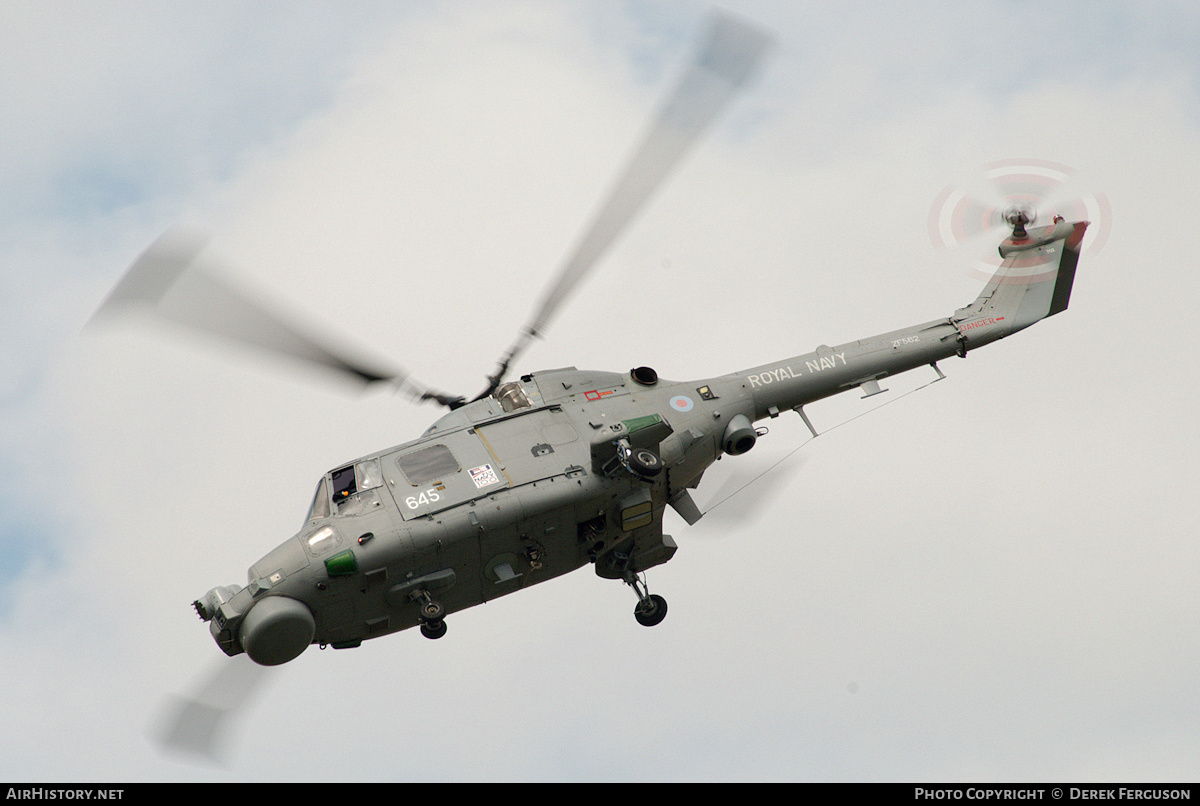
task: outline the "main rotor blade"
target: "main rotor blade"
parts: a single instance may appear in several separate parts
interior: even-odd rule
[[[169,231],[154,242],[133,264],[94,316],[93,320],[128,311],[150,311],[167,320],[198,331],[321,367],[363,385],[379,381],[392,381],[414,397],[448,403],[454,399],[415,385],[401,372],[353,356],[347,347],[335,347],[311,334],[312,329],[293,324],[223,278],[215,268],[213,259],[203,254],[207,238],[197,233],[177,229]]]
[[[770,35],[744,21],[722,14],[715,16],[701,46],[622,173],[595,217],[562,267],[538,309],[501,362],[496,374],[488,378],[492,385],[481,397],[491,393],[501,380],[510,362],[536,337],[542,335],[555,312],[626,227],[715,118],[753,75],[771,44]]]
[[[224,761],[235,722],[246,713],[248,704],[266,680],[268,667],[259,666],[242,655],[228,660],[224,659],[208,673],[207,680],[191,697],[174,697],[161,713],[153,730],[153,736],[164,750],[212,762]]]

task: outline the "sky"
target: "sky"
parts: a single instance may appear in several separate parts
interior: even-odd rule
[[[772,59],[674,173],[515,369],[654,367],[664,379],[706,378],[949,315],[979,293],[978,264],[999,239],[946,244],[930,226],[945,192],[1046,165],[1095,216],[1067,312],[960,360],[892,379],[884,397],[843,396],[808,407],[818,439],[793,414],[776,419],[751,453],[718,463],[694,494],[703,510],[779,461],[778,467],[690,527],[668,512],[678,554],[647,577],[671,611],[653,630],[634,622],[632,592],[585,569],[450,617],[448,635],[435,643],[410,630],[346,651],[312,649],[270,674],[210,762],[166,752],[154,738],[166,708],[228,664],[190,604],[213,586],[243,583],[246,567],[299,529],[319,475],[343,462],[417,437],[442,412],[210,344],[151,321],[84,327],[131,262],[167,228],[203,226],[240,283],[440,388],[473,395],[533,308],[678,75],[709,8],[690,2],[6,2],[0,5],[0,339],[0,452],[11,480],[0,489],[0,684],[7,693],[0,778],[45,781],[1195,781],[1200,707],[1197,382],[1193,303],[1200,289],[1192,226],[1200,174],[1200,11],[1188,2],[999,2],[898,4],[724,3],[774,35]]]

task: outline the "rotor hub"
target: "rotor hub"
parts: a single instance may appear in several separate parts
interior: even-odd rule
[[[1023,205],[1019,205],[1008,208],[1003,215],[1004,219],[1012,228],[1012,238],[1017,239],[1023,239],[1028,237],[1026,226],[1034,222],[1036,218],[1036,212],[1033,208]]]

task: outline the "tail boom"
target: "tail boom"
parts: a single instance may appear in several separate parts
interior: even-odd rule
[[[855,388],[861,388],[867,396],[878,392],[881,379],[955,356],[963,357],[970,350],[1005,337],[1067,308],[1086,222],[1070,223],[1058,221],[1048,227],[1030,229],[1024,238],[1009,238],[1000,247],[1003,263],[974,303],[945,318],[834,347],[820,346],[814,352],[725,376],[724,380],[738,380],[753,402],[755,421]]]

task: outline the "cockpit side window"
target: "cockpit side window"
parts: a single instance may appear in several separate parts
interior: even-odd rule
[[[383,480],[378,458],[374,458],[357,463],[355,467],[357,487],[359,491],[366,491],[383,485]]]
[[[332,472],[330,476],[334,491],[333,499],[336,505],[338,515],[360,515],[382,505],[377,489],[383,485],[383,478],[378,458],[370,458]]]
[[[381,505],[377,488],[382,488],[384,481],[378,457],[368,459],[333,471],[320,481],[307,517],[307,521],[330,517],[336,509],[338,515],[359,515]]]
[[[353,465],[332,471],[331,477],[333,492],[333,501],[339,502],[355,494],[357,491],[356,479]]]

